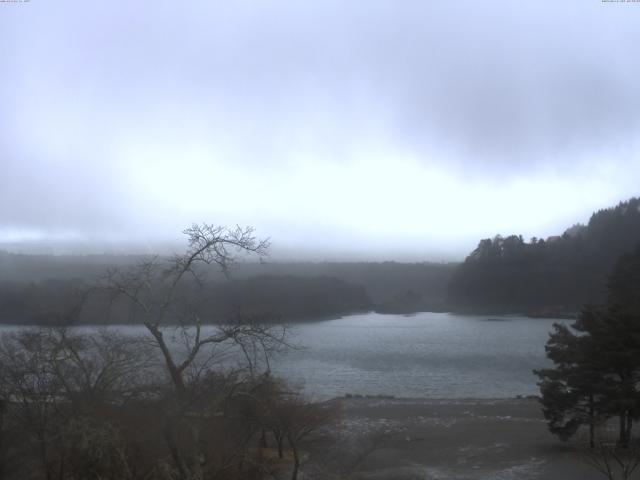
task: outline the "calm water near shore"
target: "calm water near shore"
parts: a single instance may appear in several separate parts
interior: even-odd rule
[[[398,397],[459,398],[504,398],[537,393],[536,378],[531,371],[548,365],[544,350],[544,345],[554,322],[568,323],[572,321],[534,318],[519,316],[476,316],[426,312],[408,316],[370,313],[346,316],[338,319],[294,324],[290,326],[291,342],[300,347],[274,359],[272,366],[275,373],[285,377],[314,398],[323,399],[349,394],[378,395],[392,395]],[[119,326],[111,327],[130,334],[147,334],[143,326]],[[0,331],[12,331],[22,327],[2,326]]]

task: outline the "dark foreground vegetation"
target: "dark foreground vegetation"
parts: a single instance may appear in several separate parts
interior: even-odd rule
[[[109,270],[100,283],[84,291],[68,319],[73,320],[84,307],[87,299],[95,295],[127,307],[146,330],[147,336],[129,337],[108,331],[84,333],[80,330],[56,329],[27,330],[4,334],[0,341],[0,477],[8,479],[84,480],[89,479],[164,479],[168,480],[243,479],[260,478],[283,471],[296,480],[301,462],[301,443],[334,414],[329,404],[312,404],[269,373],[269,357],[287,348],[286,329],[244,317],[206,329],[201,328],[199,304],[206,291],[198,266],[215,265],[224,272],[234,263],[237,253],[263,255],[269,244],[254,237],[252,229],[230,229],[197,224],[185,231],[190,242],[186,253],[167,259],[152,258],[134,266]],[[264,448],[271,444],[276,454],[265,459]]]
[[[597,306],[586,306],[571,328],[557,323],[546,347],[548,356],[555,364],[554,368],[540,370],[536,372],[539,377],[545,416],[548,420],[550,431],[563,439],[569,439],[583,424],[588,426],[591,447],[595,446],[595,428],[612,417],[617,417],[619,429],[618,442],[627,448],[631,443],[633,423],[640,418],[640,325],[640,248],[634,254],[621,256],[609,280],[608,296],[605,304]]]
[[[588,430],[588,448],[584,457],[590,466],[610,480],[631,478],[640,464],[640,448],[633,434],[633,427],[640,417],[640,246],[634,253],[620,256],[609,279],[606,300],[602,305],[586,305],[576,321],[570,326],[555,324],[546,346],[547,354],[555,367],[534,371],[538,377],[544,416],[550,432],[567,442],[585,426]],[[616,419],[617,439],[613,441],[608,433],[611,429],[612,419]]]
[[[264,371],[258,372],[255,364],[221,371],[206,365],[215,359],[209,352],[183,370],[180,380],[173,379],[162,366],[154,346],[148,339],[95,331],[86,334],[51,329],[5,334],[0,343],[0,479],[88,480],[93,479],[238,479],[263,478],[271,472],[288,472],[289,478],[295,478],[300,464],[300,449],[307,435],[330,419],[335,411],[329,404],[312,404]],[[237,342],[247,342],[250,335],[259,341],[259,334],[244,329],[243,337],[227,338],[226,347],[238,346]],[[274,454],[265,458],[265,448],[270,446]]]

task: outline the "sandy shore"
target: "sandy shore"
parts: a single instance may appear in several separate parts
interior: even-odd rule
[[[315,436],[306,448],[308,455],[303,470],[307,478],[399,479],[454,479],[517,480],[537,479],[596,480],[603,477],[589,466],[571,444],[562,443],[548,432],[536,399],[464,400],[386,399],[381,398],[340,398],[332,401],[338,404],[342,414],[331,426]]]

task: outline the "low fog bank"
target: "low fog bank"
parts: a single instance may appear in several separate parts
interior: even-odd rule
[[[225,321],[241,315],[258,316],[269,321],[299,321],[373,310],[382,313],[413,313],[421,311],[446,311],[476,313],[519,313],[534,316],[575,316],[584,304],[596,304],[602,301],[608,276],[620,258],[633,252],[640,244],[640,198],[633,198],[614,206],[595,211],[587,224],[568,226],[562,235],[526,240],[520,235],[497,236],[480,240],[476,249],[461,263],[337,262],[241,262],[233,264],[228,277],[213,266],[198,265],[194,272],[204,280],[205,288],[187,283],[183,292],[186,298],[198,292],[201,318],[205,322]],[[81,292],[102,279],[110,269],[128,270],[149,257],[140,255],[85,255],[67,256],[15,254],[0,251],[0,322],[49,324],[69,322],[66,312],[71,311]],[[80,323],[125,323],[138,321],[116,305],[106,309],[93,301],[80,317]]]
[[[234,319],[241,315],[256,318],[262,321],[294,321],[323,318],[357,312],[375,310],[383,312],[407,312],[442,309],[445,303],[447,286],[457,264],[383,262],[379,263],[245,262],[234,265],[228,278],[213,266],[201,271],[206,282],[199,305],[201,317],[206,322],[216,322]],[[93,255],[79,256],[29,255],[0,252],[0,323],[53,324],[74,322],[98,324],[113,323],[135,323],[140,321],[121,306],[100,295],[86,301],[81,313],[75,311],[75,305],[82,299],[82,292],[99,282],[110,269],[117,268],[125,270],[148,257],[140,255]],[[189,295],[198,290],[194,284],[183,293]]]

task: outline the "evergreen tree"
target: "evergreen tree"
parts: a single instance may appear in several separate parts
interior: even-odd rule
[[[546,345],[547,356],[554,362],[554,368],[534,371],[540,379],[541,401],[550,431],[565,440],[573,436],[581,425],[589,425],[591,445],[593,446],[594,425],[599,421],[614,416],[619,417],[619,443],[623,446],[629,446],[633,423],[640,415],[640,248],[633,253],[620,257],[610,278],[606,305],[599,307],[586,307],[571,328],[557,324]]]
[[[563,440],[569,440],[582,425],[588,425],[590,446],[594,446],[595,424],[607,417],[602,413],[604,400],[602,378],[599,364],[592,362],[594,345],[589,337],[577,335],[564,325],[556,324],[545,348],[548,356],[555,364],[555,368],[544,369],[533,371],[540,379],[539,385],[544,416],[548,423],[549,430]],[[591,309],[586,309],[583,315],[593,315],[598,313]]]

